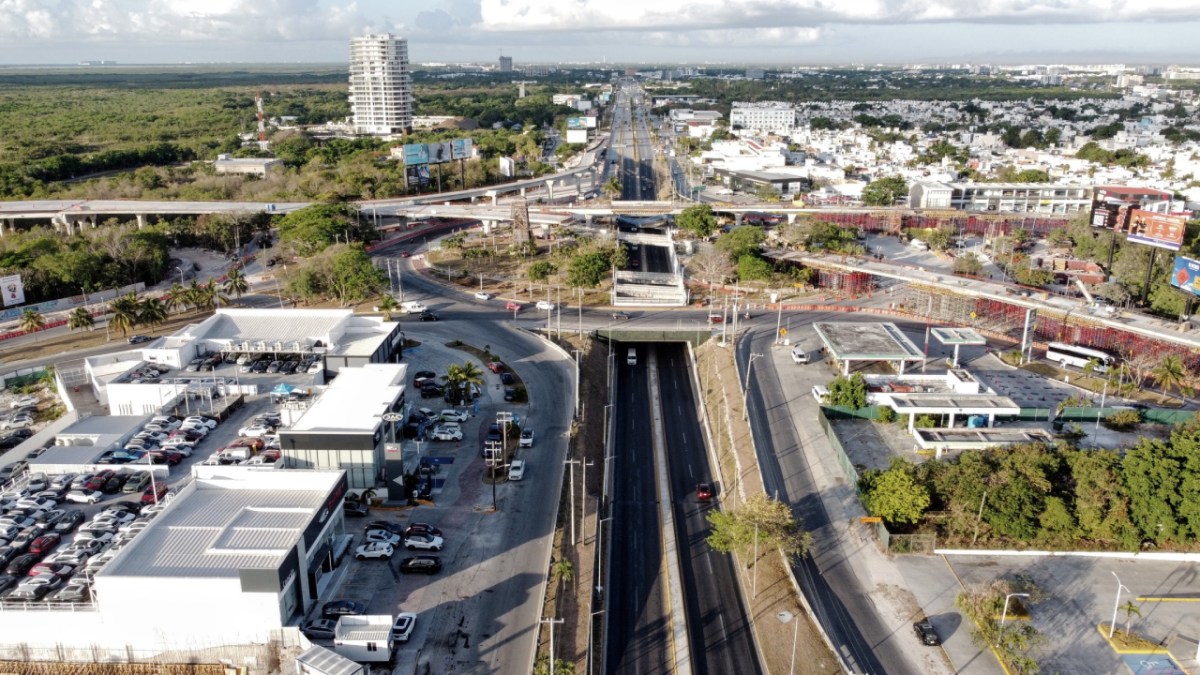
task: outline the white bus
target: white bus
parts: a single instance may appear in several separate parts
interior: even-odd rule
[[[1048,345],[1046,356],[1047,360],[1065,365],[1071,365],[1083,369],[1090,361],[1095,360],[1098,364],[1095,368],[1096,372],[1101,373],[1105,372],[1117,361],[1112,355],[1100,350],[1054,342]]]

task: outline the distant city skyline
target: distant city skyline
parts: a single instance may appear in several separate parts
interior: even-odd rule
[[[348,62],[349,38],[371,32],[390,32],[409,41],[412,62],[496,62],[501,53],[514,59],[514,65],[536,62],[833,64],[838,63],[1115,63],[1200,65],[1200,49],[1192,38],[1200,29],[1200,3],[1166,0],[1099,2],[1095,0],[1066,0],[1043,4],[1004,0],[988,3],[953,3],[946,0],[899,0],[888,3],[856,1],[823,5],[812,0],[578,0],[429,0],[423,2],[384,0],[25,0],[0,3],[0,64],[64,64],[103,60],[123,63]]]

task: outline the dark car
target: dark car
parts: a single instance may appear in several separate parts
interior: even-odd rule
[[[930,621],[926,620],[928,619],[913,623],[913,628],[915,633],[923,644],[929,646],[936,646],[941,644],[941,641]]]
[[[429,382],[425,382],[421,388],[421,394],[422,398],[438,398],[443,396],[443,391],[441,387],[435,383]]]
[[[699,483],[696,488],[696,496],[699,501],[706,502],[711,500],[713,496],[713,490],[711,485],[707,483]]]
[[[294,361],[284,361],[280,368],[280,373],[285,374],[293,374],[297,369],[298,364]]]
[[[612,319],[617,320],[627,320],[631,317],[626,312],[620,311],[614,311],[612,314]]]
[[[16,587],[24,578],[11,575],[0,575],[0,596],[6,595],[10,591]]]
[[[442,568],[442,564],[439,556],[415,556],[403,559],[399,565],[399,572],[407,574],[423,573],[426,574],[437,574]]]
[[[309,640],[320,639],[325,639],[330,640],[334,638],[335,630],[337,622],[331,619],[314,619],[303,624],[300,630]]]
[[[500,376],[501,383],[505,385],[510,385],[515,384],[515,377],[512,373],[508,372],[502,372]]]
[[[23,439],[10,435],[6,435],[0,438],[0,450],[6,450],[14,448],[23,442]]]
[[[61,534],[70,532],[77,528],[87,517],[81,510],[69,510],[54,526],[54,531]]]
[[[430,311],[427,310],[422,312],[419,316],[419,321],[438,321],[439,319],[438,315]]]
[[[22,553],[19,550],[9,546],[0,547],[0,567],[5,567],[14,559]]]
[[[322,608],[322,618],[335,619],[342,616],[353,615],[360,615],[365,614],[367,608],[365,604],[347,600],[338,600],[325,603]]]
[[[343,511],[345,516],[350,517],[366,517],[369,513],[369,504],[364,502],[352,501],[345,501],[343,504]]]
[[[34,566],[40,562],[41,557],[31,554],[22,554],[13,559],[8,565],[4,573],[19,577],[27,576],[29,572]]]
[[[421,523],[411,523],[404,531],[404,536],[407,537],[415,535],[425,535],[442,536],[442,531],[438,528],[426,523]]]
[[[516,397],[516,392],[514,388],[510,387],[506,387],[504,390],[503,399],[506,401],[515,401]]]
[[[121,492],[124,482],[122,478],[118,476],[114,476],[106,481],[101,490],[105,494],[116,494]]]
[[[404,529],[400,524],[387,522],[387,521],[374,520],[367,523],[364,528],[364,532],[372,530],[382,530],[399,535],[403,535]]]
[[[419,371],[414,375],[412,383],[414,387],[419,387],[424,381],[435,380],[437,376],[435,372],[431,371]]]
[[[265,373],[270,365],[271,361],[263,359],[255,362],[251,368],[251,372],[256,373]]]
[[[153,338],[149,336],[141,335],[133,335],[128,338],[128,344],[139,344],[151,341]]]

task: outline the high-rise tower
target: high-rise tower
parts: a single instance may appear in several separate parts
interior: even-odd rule
[[[350,42],[350,76],[349,99],[356,133],[379,135],[386,135],[411,132],[413,103],[411,78],[406,40],[383,34],[352,38]]]

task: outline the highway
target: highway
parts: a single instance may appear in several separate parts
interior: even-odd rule
[[[669,420],[666,437],[677,539],[681,556],[680,562],[685,592],[693,672],[699,675],[733,673],[751,675],[763,672],[760,666],[750,623],[746,615],[732,556],[713,551],[706,541],[710,528],[706,515],[716,502],[705,504],[697,500],[695,490],[698,483],[714,484],[703,433],[696,414],[697,404],[686,347],[679,342],[657,345],[661,403],[665,420]]]
[[[607,616],[606,672],[624,675],[656,675],[673,672],[666,579],[654,476],[648,376],[645,366],[648,346],[638,344],[639,366],[626,365],[626,351],[632,345],[617,342],[613,346],[616,363],[616,395],[613,416],[613,489],[611,506],[613,539],[610,549],[610,570]]]

